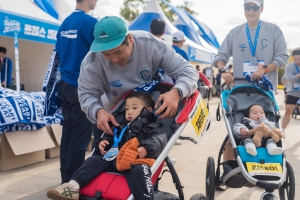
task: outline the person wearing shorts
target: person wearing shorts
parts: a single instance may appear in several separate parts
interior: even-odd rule
[[[281,124],[283,132],[284,132],[290,121],[290,118],[297,102],[300,97],[300,49],[295,49],[297,50],[293,50],[292,54],[294,61],[287,65],[285,69],[286,79],[290,81],[289,82],[287,89],[287,95],[285,109],[285,114],[282,120],[282,124]]]

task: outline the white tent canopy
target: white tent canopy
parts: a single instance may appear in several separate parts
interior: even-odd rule
[[[59,15],[59,21],[61,21],[61,22],[72,13],[75,9],[75,7],[72,7],[67,1],[63,0],[53,0],[55,8]]]
[[[56,33],[61,23],[40,9],[30,0],[0,0],[0,46],[4,46],[7,50],[7,55],[13,62],[13,78],[18,81],[18,76],[16,76],[16,69],[19,63],[20,84],[24,84],[26,91],[41,91],[43,82],[50,58],[56,42]],[[15,45],[15,35],[17,35],[18,46]]]
[[[166,24],[166,32],[164,36],[163,37],[166,41],[167,43],[172,44],[172,35],[178,30],[169,20],[165,15],[162,9],[158,3],[157,0],[150,0],[144,11],[129,25],[129,29],[132,30],[141,30],[150,31],[150,24],[152,20],[158,18],[164,20]],[[189,39],[187,39],[183,47],[183,48],[188,54],[191,62],[192,61],[208,63],[212,63],[214,56],[214,52],[207,49],[206,49],[198,44],[197,44]]]

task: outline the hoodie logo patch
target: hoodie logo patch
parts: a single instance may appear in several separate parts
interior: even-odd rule
[[[246,44],[239,44],[239,46],[238,44],[239,48],[246,48]]]
[[[143,80],[148,80],[153,76],[151,75],[149,70],[144,69],[140,71],[140,75]]]
[[[122,85],[121,81],[118,79],[119,80],[111,81],[110,80],[109,85],[112,87],[121,87]]]
[[[267,47],[268,45],[268,40],[266,39],[262,39],[261,41],[261,45],[262,49]]]

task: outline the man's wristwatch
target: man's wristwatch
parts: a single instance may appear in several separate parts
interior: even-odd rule
[[[263,65],[263,69],[265,69],[265,73],[268,73],[268,65]]]
[[[173,88],[171,89],[176,89],[177,90],[181,100],[183,98],[183,94],[181,89],[179,88]]]
[[[226,73],[226,70],[224,68],[220,68],[219,70],[220,76],[222,73]]]

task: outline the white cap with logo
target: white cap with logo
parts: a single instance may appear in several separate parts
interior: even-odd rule
[[[173,36],[173,41],[177,41],[177,42],[181,41],[186,40],[185,34],[181,31],[178,31],[174,33]]]
[[[254,3],[258,6],[263,6],[264,4],[264,0],[244,0],[244,4],[249,3]]]

